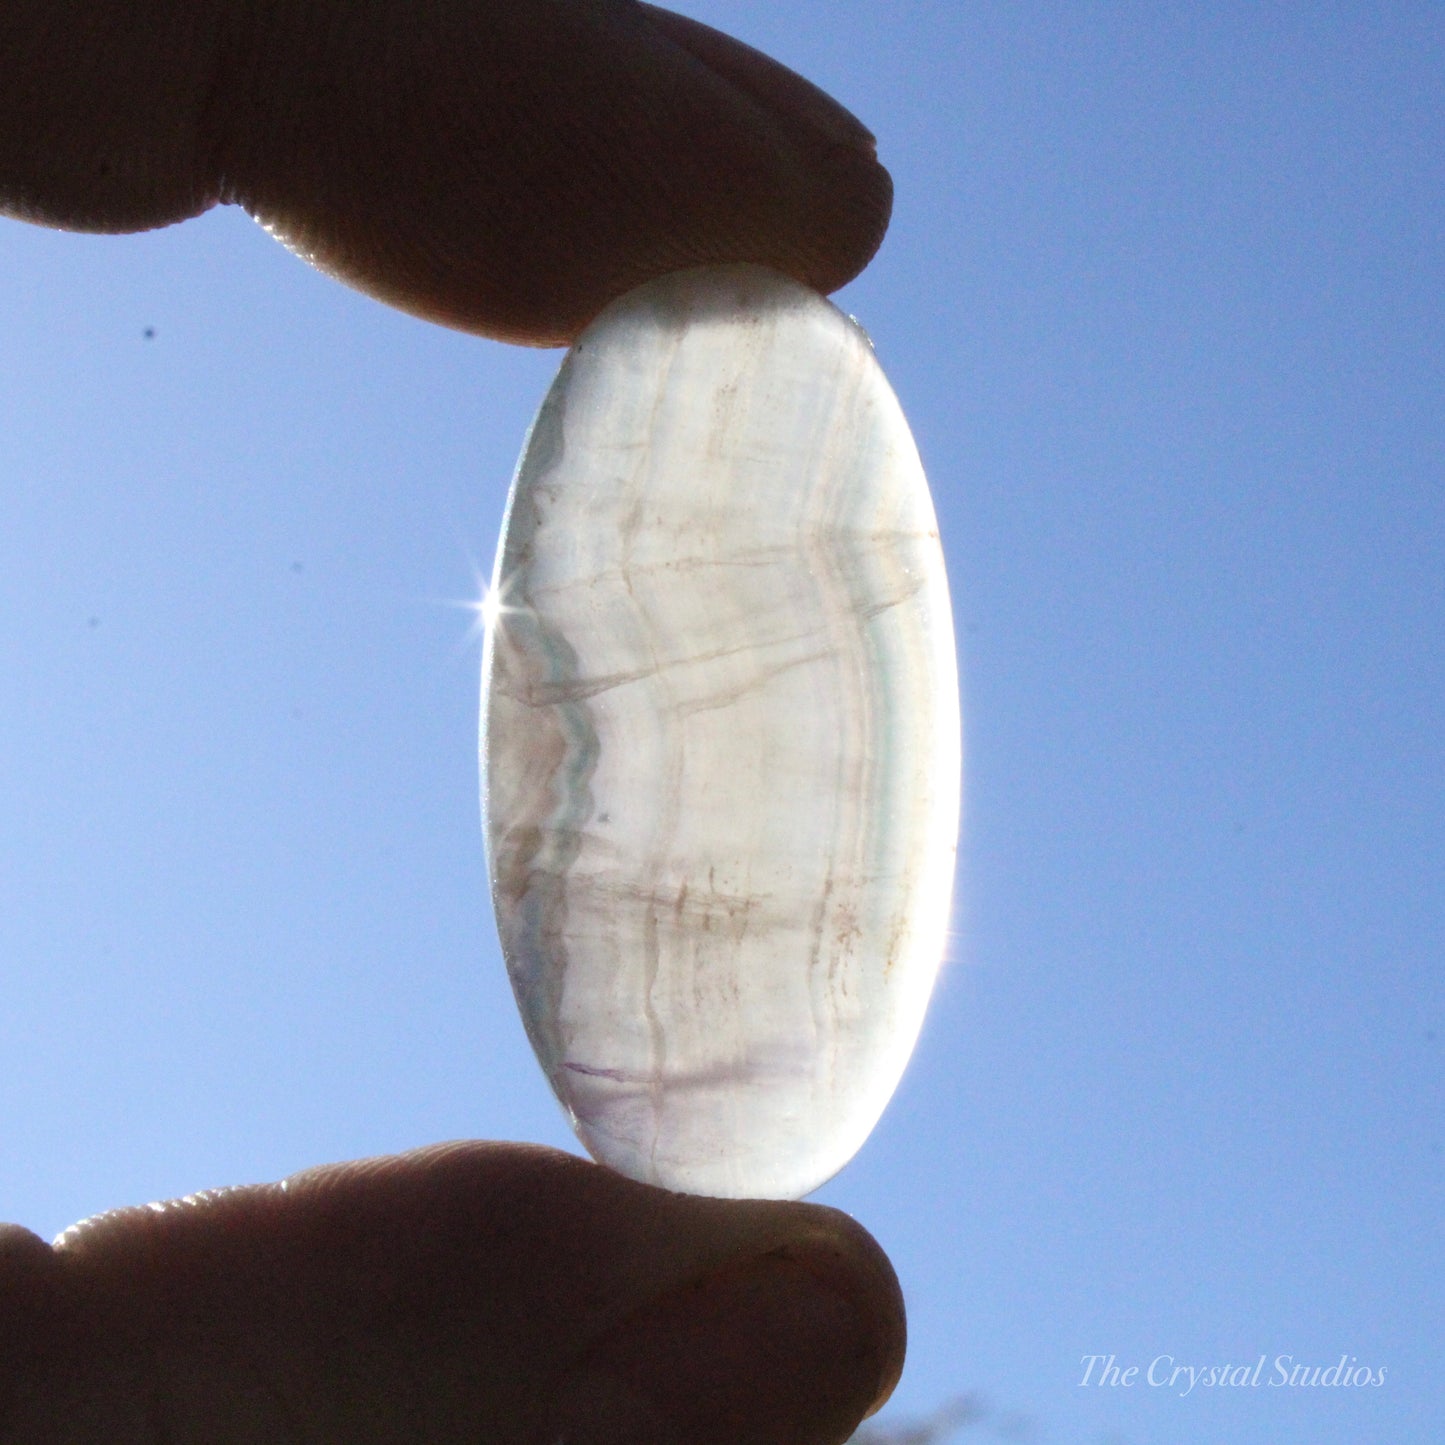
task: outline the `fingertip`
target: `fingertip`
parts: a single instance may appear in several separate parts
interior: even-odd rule
[[[862,1226],[841,1211],[803,1202],[715,1199],[672,1193],[635,1182],[577,1156],[533,1145],[457,1142],[398,1156],[312,1170],[286,1181],[284,1212],[303,1226],[317,1258],[348,1262],[336,1279],[365,1280],[368,1293],[386,1278],[386,1329],[431,1340],[425,1351],[408,1347],[399,1358],[449,1358],[466,1338],[505,1346],[509,1375],[525,1387],[510,1411],[574,1445],[636,1441],[731,1445],[753,1439],[785,1445],[841,1440],[889,1397],[901,1373],[906,1345],[905,1307],[896,1274],[880,1246]],[[368,1312],[365,1296],[351,1296],[345,1315]],[[455,1321],[447,1340],[422,1322]]]
[[[851,1299],[860,1319],[866,1321],[874,1383],[863,1416],[873,1415],[890,1398],[901,1377],[906,1357],[907,1331],[905,1302],[898,1276],[883,1249],[866,1229],[846,1213],[822,1206],[807,1206],[816,1212],[817,1226],[794,1249],[799,1262]]]
[[[855,115],[825,91],[781,63],[741,41],[690,18],[645,2],[641,7],[652,30],[723,83],[741,105],[761,116],[777,150],[793,159],[796,196],[779,195],[769,220],[776,234],[758,239],[773,255],[727,257],[770,264],[827,293],[853,279],[872,260],[886,232],[891,215],[893,188],[891,175],[878,159],[876,137]]]
[[[783,125],[812,128],[823,141],[857,149],[868,157],[876,157],[876,137],[844,106],[812,82],[745,43],[693,19],[647,2],[640,7],[653,27],[766,108],[774,112]]]
[[[479,7],[471,0],[446,0],[420,11],[351,11],[322,37],[300,31],[309,11],[288,12],[295,36],[257,35],[249,62],[232,64],[229,85],[243,98],[228,110],[227,192],[288,246],[335,278],[427,320],[525,345],[567,345],[612,299],[661,274],[706,264],[752,262],[784,272],[825,293],[845,284],[870,261],[887,227],[893,188],[864,127],[815,87],[749,47],[668,12],[622,3]]]
[[[901,1368],[903,1337],[901,1300],[880,1285],[875,1260],[858,1260],[856,1243],[804,1219],[804,1228],[762,1254],[736,1259],[651,1301],[593,1344],[559,1388],[554,1428],[568,1442],[672,1441],[694,1445],[730,1445],[739,1440],[767,1440],[782,1445],[843,1441],[891,1392]]]

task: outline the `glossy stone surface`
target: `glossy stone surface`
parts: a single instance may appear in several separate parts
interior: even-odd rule
[[[861,329],[813,292],[756,267],[685,272],[642,287],[606,310],[569,352],[533,426],[513,487],[489,601],[482,745],[490,875],[499,930],[516,997],[537,1055],[582,1141],[596,1158],[635,1178],[691,1193],[799,1198],[834,1174],[861,1146],[894,1089],[915,1042],[946,938],[957,835],[960,755],[957,679],[946,578],[929,491],[906,422]]]

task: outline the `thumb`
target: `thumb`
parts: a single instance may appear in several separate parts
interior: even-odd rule
[[[814,1205],[688,1198],[640,1185],[572,1156],[525,1145],[461,1144],[312,1171],[279,1185],[241,1189],[106,1216],[64,1234],[53,1249],[18,1229],[0,1240],[0,1440],[36,1445],[178,1445],[294,1441],[603,1445],[639,1441],[693,1445],[837,1445],[891,1390],[903,1363],[902,1306],[894,1274],[873,1240],[846,1216]]]
[[[830,292],[857,274],[872,256],[888,223],[892,187],[867,131],[837,103],[778,63],[700,24],[634,0],[444,0],[336,5],[320,0],[93,0],[62,7],[49,0],[0,0],[0,211],[46,224],[89,230],[136,230],[184,219],[222,200],[242,205],[290,247],[339,279],[424,318],[506,339],[547,345],[569,340],[615,296],[663,272],[704,264],[751,260]]]

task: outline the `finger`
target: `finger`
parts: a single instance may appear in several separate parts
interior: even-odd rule
[[[0,1332],[0,1439],[72,1445],[302,1440],[566,1445],[838,1442],[893,1389],[903,1361],[903,1311],[895,1277],[876,1243],[847,1217],[816,1205],[708,1200],[664,1193],[567,1155],[530,1146],[467,1144],[314,1171],[279,1186],[250,1188],[104,1216],[63,1236],[52,1251],[18,1230],[8,1255],[0,1235],[0,1279],[10,1272]]]
[[[0,87],[0,207],[27,219],[82,229],[123,230],[166,224],[224,200],[242,204],[281,239],[326,271],[405,310],[461,328],[540,345],[567,341],[614,296],[664,271],[713,262],[748,261],[775,267],[827,292],[849,280],[869,261],[887,226],[892,187],[867,131],[838,104],[779,64],[707,27],[632,0],[432,0],[432,4],[331,4],[311,0],[100,0],[64,8],[49,0],[0,0],[0,49],[9,83]]]

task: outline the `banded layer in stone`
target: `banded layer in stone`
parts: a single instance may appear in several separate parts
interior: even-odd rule
[[[801,1197],[853,1156],[882,1112],[911,1053],[945,945],[958,825],[960,737],[951,611],[931,497],[907,424],[860,328],[812,291],[756,267],[726,267],[676,274],[635,291],[606,310],[571,350],[536,419],[516,475],[489,599],[482,742],[490,876],[504,954],[527,1031],[555,1091],[590,1153],[629,1176],[679,1190],[722,1196]]]

